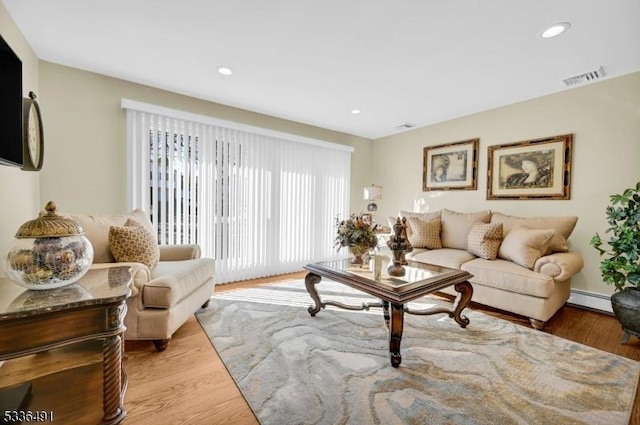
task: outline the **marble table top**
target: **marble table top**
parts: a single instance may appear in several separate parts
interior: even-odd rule
[[[28,290],[7,278],[0,278],[0,322],[13,319],[66,310],[78,307],[112,303],[126,299],[130,294],[131,275],[128,266],[99,269],[91,269],[76,283],[59,288],[46,290]]]

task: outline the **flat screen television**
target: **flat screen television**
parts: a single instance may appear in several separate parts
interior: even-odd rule
[[[0,165],[23,166],[22,121],[23,117],[22,96],[22,62],[0,35]]]

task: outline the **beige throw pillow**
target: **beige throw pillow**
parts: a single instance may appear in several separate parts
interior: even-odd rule
[[[468,236],[473,225],[478,222],[489,223],[491,213],[489,210],[472,213],[461,213],[445,209],[443,208],[441,218],[442,222],[441,237],[442,244],[444,248],[452,248],[468,251]]]
[[[505,236],[499,249],[498,256],[504,259],[512,261],[522,266],[532,270],[536,261],[544,254],[549,244],[555,233],[554,229],[545,229],[541,230],[537,229],[514,228]]]
[[[152,232],[145,226],[130,217],[123,226],[111,226],[109,230],[109,245],[112,253],[117,262],[134,262],[144,264],[152,269],[158,262],[160,257],[159,247]]]
[[[512,228],[519,227],[525,227],[531,229],[554,229],[555,233],[544,254],[545,256],[554,252],[567,252],[569,249],[567,240],[576,226],[578,216],[561,216],[539,217],[531,217],[531,218],[506,215],[498,212],[493,212],[491,219],[491,223],[502,223],[505,238]]]
[[[414,248],[438,249],[442,248],[440,237],[441,220],[438,218],[428,221],[424,221],[418,218],[412,217],[408,217],[408,225],[407,232],[409,241]],[[410,227],[411,232],[408,231]]]
[[[503,239],[503,228],[502,223],[477,223],[473,225],[468,236],[468,252],[482,258],[489,260],[496,260],[500,246]]]

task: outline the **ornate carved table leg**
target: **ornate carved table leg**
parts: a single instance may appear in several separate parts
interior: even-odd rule
[[[128,376],[126,372],[126,364],[128,360],[128,356],[125,351],[125,346],[123,337],[122,336],[121,349],[121,393],[120,402],[123,409],[123,414],[126,414],[126,410],[124,408],[124,399],[128,386]]]
[[[396,368],[400,366],[401,360],[400,347],[403,330],[404,310],[404,306],[401,304],[391,303],[391,324],[389,336],[389,346],[391,365]]]
[[[467,281],[459,283],[454,286],[455,290],[460,293],[456,298],[454,305],[454,309],[453,316],[455,321],[463,328],[464,328],[471,322],[467,317],[462,315],[462,311],[466,308],[472,297],[473,291],[473,286]]]
[[[383,316],[385,321],[385,325],[387,329],[390,329],[390,323],[389,306],[389,302],[387,301],[382,300],[381,302],[383,311]]]
[[[309,306],[308,311],[312,317],[316,315],[316,313],[320,311],[323,306],[319,296],[314,286],[321,281],[321,276],[316,275],[312,273],[308,273],[305,278],[305,286],[307,291],[313,300],[316,306]]]
[[[111,337],[106,338],[103,345],[103,408],[104,414],[103,419],[103,423],[108,424],[116,424],[120,422],[124,419],[125,413],[123,402],[122,361],[122,335],[116,335]]]
[[[125,303],[108,308],[108,328],[122,330],[118,334],[105,338],[103,346],[103,424],[119,424],[124,420],[126,413],[124,406],[124,396],[126,391],[128,380],[123,362],[124,352],[123,334],[124,330],[123,323],[127,308]]]

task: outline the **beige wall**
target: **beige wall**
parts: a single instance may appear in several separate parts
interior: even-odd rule
[[[34,218],[41,207],[39,197],[39,173],[23,171],[19,168],[0,165],[0,198],[3,204],[0,210],[0,255],[4,255],[12,241],[18,227],[26,221]],[[26,97],[31,90],[39,95],[39,73],[38,60],[33,51],[15,24],[4,6],[0,1],[0,34],[20,58],[22,62],[23,76],[23,93]],[[0,270],[0,275],[4,276],[4,272]]]
[[[81,212],[124,212],[127,207],[126,172],[126,115],[120,104],[122,98],[126,98],[213,117],[352,146],[356,149],[352,156],[352,187],[360,189],[354,190],[351,199],[352,206],[361,203],[361,188],[370,182],[371,146],[370,140],[208,102],[137,84],[48,62],[41,61],[40,68],[42,93],[40,103],[45,124],[46,142],[45,164],[42,171],[41,193],[44,200],[55,200],[63,210]]]
[[[605,210],[610,194],[618,193],[640,180],[640,72],[629,75],[445,122],[373,141],[373,173],[375,182],[384,186],[384,199],[379,202],[379,217],[394,215],[401,209],[412,211],[415,198],[424,197],[431,212],[443,208],[464,212],[488,209],[519,216],[577,215],[580,219],[569,241],[572,249],[584,255],[586,265],[582,272],[573,279],[573,287],[587,291],[604,294],[612,294],[612,288],[602,283],[599,271],[599,257],[588,241],[595,232],[603,233],[606,228]],[[571,200],[486,200],[487,180],[487,146],[527,140],[569,133],[574,133],[574,144]],[[422,192],[422,159],[424,146],[443,144],[480,137],[478,189],[474,191]]]

